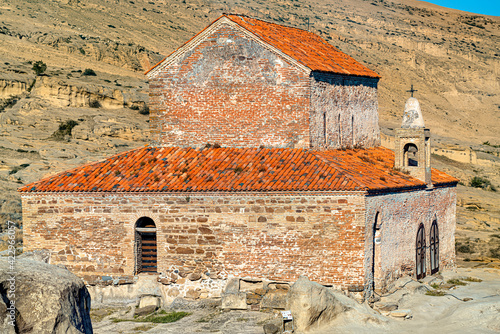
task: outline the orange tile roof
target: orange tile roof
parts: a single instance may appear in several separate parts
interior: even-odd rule
[[[212,23],[219,21],[223,17],[227,18],[255,35],[268,44],[276,48],[308,68],[313,71],[328,72],[339,74],[369,77],[376,78],[381,78],[378,74],[358,62],[353,58],[342,52],[314,33],[297,28],[289,27],[256,19],[242,15],[228,14],[224,14]],[[150,72],[168,58],[168,56],[161,61],[145,73],[146,74]],[[207,27],[184,44],[185,45],[208,28]],[[172,53],[171,55],[177,52],[181,47]]]
[[[319,151],[279,148],[270,149],[248,148],[205,148],[201,149],[170,147],[144,147],[119,154],[102,161],[92,163],[43,179],[20,188],[19,192],[180,192],[235,191],[364,191],[419,187],[426,186],[423,182],[392,169],[394,158],[392,151],[381,147],[364,149]],[[433,184],[453,184],[459,180],[433,169]]]
[[[230,14],[225,14],[224,16],[261,38],[263,40],[304,65],[313,71],[332,72],[337,74],[341,74],[379,78],[381,77],[375,72],[369,69],[351,57],[331,45],[319,36],[309,31],[268,22],[245,16]]]

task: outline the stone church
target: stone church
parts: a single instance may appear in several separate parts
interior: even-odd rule
[[[397,135],[395,153],[380,146],[377,95],[379,75],[335,48],[313,33],[244,16],[227,14],[222,16],[146,73],[149,80],[152,142],[150,146],[132,150],[43,179],[19,189],[22,197],[25,251],[42,250],[50,252],[50,262],[64,265],[88,282],[105,276],[119,279],[136,275],[157,275],[170,284],[177,284],[187,275],[195,275],[220,287],[230,278],[249,278],[292,283],[302,274],[321,284],[344,290],[363,292],[367,295],[403,275],[420,278],[454,264],[456,179],[430,167],[430,132],[424,125],[418,101],[413,97],[407,101],[402,126]]]

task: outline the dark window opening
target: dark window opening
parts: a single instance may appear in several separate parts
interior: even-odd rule
[[[416,167],[419,165],[418,160],[418,150],[417,145],[409,143],[411,144],[406,144],[404,147],[404,154],[405,166],[412,166]]]
[[[324,139],[325,145],[328,145],[327,136],[327,122],[326,113],[324,113],[323,115],[323,119],[324,135]]]
[[[136,273],[146,272],[147,273],[157,273],[157,248],[156,227],[154,221],[148,217],[141,217],[136,223]]]

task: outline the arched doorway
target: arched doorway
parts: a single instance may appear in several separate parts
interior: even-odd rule
[[[430,258],[431,274],[433,274],[439,271],[439,235],[437,223],[437,222],[436,218],[431,225],[430,236]]]
[[[425,277],[426,275],[425,256],[425,250],[426,246],[425,239],[425,231],[424,226],[425,225],[421,224],[420,225],[417,232],[416,243],[416,275],[417,279],[420,279]]]
[[[136,273],[146,272],[147,273],[157,273],[157,253],[156,230],[155,222],[150,217],[142,217],[137,220],[135,229],[136,237]]]

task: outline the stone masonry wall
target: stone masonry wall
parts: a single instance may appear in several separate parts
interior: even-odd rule
[[[342,289],[363,286],[365,275],[363,261],[365,229],[364,196],[293,194],[262,194],[195,195],[143,194],[23,194],[23,210],[24,242],[26,251],[46,249],[51,251],[51,262],[63,264],[76,274],[90,280],[103,275],[117,277],[135,274],[134,231],[136,221],[144,215],[153,219],[157,228],[158,260],[158,272],[172,283],[190,274],[203,275],[215,279],[225,279],[231,277],[252,277],[283,281],[295,281],[299,275],[306,275],[312,280]]]
[[[416,256],[416,238],[419,225],[423,222],[425,229],[426,247],[430,246],[430,230],[432,222],[436,217],[439,231],[439,269],[455,266],[455,237],[456,187],[446,187],[429,190],[424,190],[399,193],[393,193],[367,197],[366,246],[366,255],[365,264],[366,282],[371,285],[372,280],[373,228],[377,212],[379,212],[378,219],[380,226],[380,244],[378,258],[380,269],[379,276],[375,281],[376,289],[384,289],[387,284],[406,274],[415,276]],[[430,250],[426,248],[426,264],[427,274],[430,275]]]
[[[337,75],[313,72],[311,78],[311,141],[312,147],[333,149],[338,148],[365,147],[380,146],[380,132],[378,124],[378,111],[377,88],[378,79]]]
[[[205,145],[217,143],[223,146],[244,147],[259,147],[257,146],[308,148],[310,144],[309,135],[309,74],[304,70],[299,69],[229,25],[225,25],[207,36],[196,46],[167,66],[150,80],[150,121],[153,141],[153,145],[165,146],[200,147]]]

